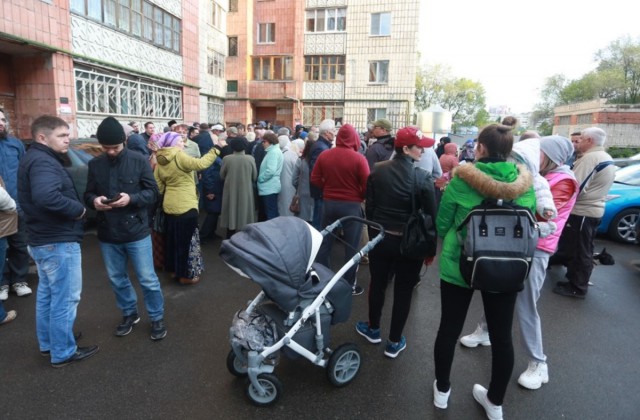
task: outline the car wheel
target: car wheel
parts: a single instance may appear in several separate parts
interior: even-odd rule
[[[609,230],[608,232],[610,237],[615,240],[626,243],[635,243],[636,235],[636,223],[638,220],[639,209],[627,209],[617,214],[609,226]]]

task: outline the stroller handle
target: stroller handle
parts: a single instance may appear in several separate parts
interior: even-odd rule
[[[363,255],[368,254],[370,250],[374,248],[378,243],[382,241],[385,235],[384,228],[381,224],[356,216],[346,216],[337,220],[333,223],[329,225],[321,232],[323,237],[332,232],[336,229],[341,227],[346,222],[358,222],[379,230],[379,233],[373,238],[353,257],[352,262],[354,264],[358,264]]]
[[[343,226],[345,222],[353,221],[362,223],[366,225],[374,228],[380,231],[383,236],[384,234],[384,227],[380,224],[360,217],[354,216],[346,216],[341,218],[340,218],[321,231],[322,235],[325,236],[329,233],[334,231],[334,230]]]

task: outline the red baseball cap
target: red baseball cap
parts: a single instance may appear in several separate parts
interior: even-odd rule
[[[419,128],[415,126],[407,126],[397,131],[394,144],[394,147],[399,148],[397,147],[411,146],[416,145],[423,148],[430,148],[435,144],[435,140],[431,138],[425,137]]]

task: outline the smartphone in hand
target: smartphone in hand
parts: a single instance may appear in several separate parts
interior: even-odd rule
[[[123,196],[120,193],[115,196],[109,199],[104,199],[100,202],[103,202],[101,203],[107,205],[117,201]]]

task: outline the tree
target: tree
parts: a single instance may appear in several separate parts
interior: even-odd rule
[[[415,105],[417,113],[433,105],[439,105],[451,112],[453,127],[460,126],[482,126],[476,122],[486,123],[488,115],[485,109],[485,90],[481,83],[467,79],[454,77],[450,73],[450,67],[438,64],[422,68],[416,76],[416,90]]]
[[[635,104],[640,102],[640,39],[634,42],[629,36],[626,36],[614,41],[606,48],[598,51],[595,56],[599,63],[596,71],[614,78],[617,86],[614,92],[609,92],[609,102],[614,103],[618,103]],[[601,94],[600,97],[606,97]]]

